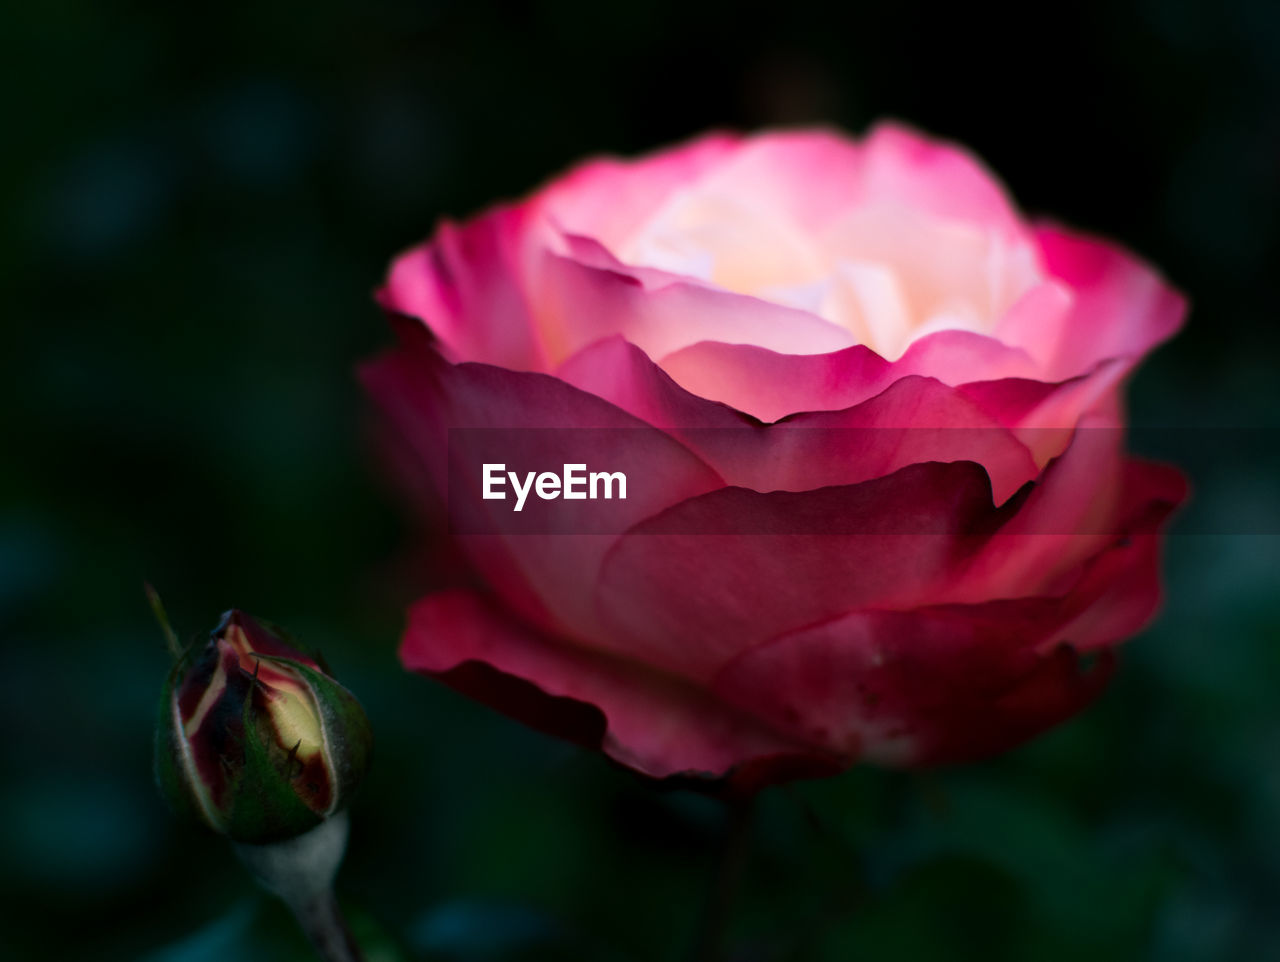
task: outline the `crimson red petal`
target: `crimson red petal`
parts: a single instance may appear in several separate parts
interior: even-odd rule
[[[413,606],[400,651],[405,668],[434,676],[525,721],[600,749],[616,760],[655,778],[689,773],[716,778],[746,761],[800,752],[803,747],[775,734],[748,715],[724,704],[706,690],[683,683],[635,663],[608,657],[555,640],[508,616],[475,594],[451,591],[431,596]]]

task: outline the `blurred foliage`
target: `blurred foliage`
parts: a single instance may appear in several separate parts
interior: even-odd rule
[[[389,340],[369,297],[392,253],[425,235],[436,221],[524,191],[586,152],[643,150],[709,127],[823,119],[857,130],[888,114],[971,145],[1002,175],[1024,206],[1120,238],[1160,264],[1196,304],[1189,329],[1148,364],[1133,386],[1135,420],[1156,425],[1276,426],[1280,247],[1280,13],[1263,0],[1103,2],[1023,8],[1012,22],[968,4],[726,4],[271,2],[206,7],[117,0],[9,4],[0,16],[0,82],[10,147],[0,154],[0,274],[6,295],[0,482],[0,958],[101,959],[305,958],[278,906],[248,897],[245,878],[222,843],[171,822],[150,783],[150,725],[167,658],[140,591],[145,576],[159,585],[180,630],[206,632],[231,605],[277,620],[320,649],[368,708],[379,740],[374,775],[355,808],[354,838],[341,886],[387,955],[424,960],[680,959],[693,930],[725,819],[711,800],[655,790],[597,758],[527,731],[397,668],[394,651],[401,614],[424,570],[370,459],[352,366]],[[1280,699],[1280,548],[1277,517],[1276,478],[1255,468],[1251,450],[1225,450],[1222,469],[1196,481],[1196,501],[1223,533],[1171,537],[1167,612],[1127,653],[1118,680],[1093,711],[1021,751],[960,771],[913,775],[864,771],[767,795],[730,938],[741,961],[859,959],[1215,962],[1280,958]]]

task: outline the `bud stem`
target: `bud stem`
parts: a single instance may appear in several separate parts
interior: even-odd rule
[[[236,853],[263,886],[281,898],[289,907],[323,962],[363,962],[363,958],[347,927],[333,891],[333,880],[346,848],[349,824],[346,812],[340,812],[301,836],[281,842],[259,845],[235,844]]]
[[[336,898],[331,889],[306,903],[298,905],[290,905],[301,927],[320,957],[325,962],[363,962],[363,957],[348,928]]]

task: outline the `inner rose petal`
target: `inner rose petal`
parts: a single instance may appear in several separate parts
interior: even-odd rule
[[[822,279],[830,270],[816,239],[805,235],[784,213],[753,205],[750,200],[694,188],[676,192],[645,226],[625,243],[617,255],[627,264],[657,268],[695,278],[738,293],[756,294],[764,288],[798,286]]]
[[[726,290],[805,310],[848,330],[855,339],[889,360],[900,358],[913,341],[935,331],[956,329],[989,334],[1015,300],[1042,278],[1034,248],[1027,240],[997,226],[981,226],[905,206],[901,201],[869,203],[844,213],[819,234],[807,231],[785,211],[771,208],[749,197],[728,196],[702,183],[677,191],[614,252],[619,260],[635,268],[656,268]]]

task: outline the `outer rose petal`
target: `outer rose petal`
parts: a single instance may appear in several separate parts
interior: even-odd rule
[[[956,392],[996,422],[1010,429],[1032,454],[1038,467],[1043,469],[1052,459],[1061,455],[1074,438],[1074,429],[1086,418],[1097,429],[1108,425],[1118,430],[1123,426],[1121,388],[1133,365],[1130,361],[1116,360],[1103,363],[1088,374],[1062,382],[1050,383],[1013,378],[964,384]]]
[[[727,669],[714,686],[725,698],[752,705],[767,718],[845,758],[901,766],[968,760],[1009,748],[1080,709],[1099,691],[1107,673],[1081,673],[1069,651],[1039,652],[1026,641],[1038,637],[1046,605],[1015,602],[966,609],[962,607],[904,612],[857,612],[754,649]]]
[[[412,607],[400,652],[405,668],[434,675],[540,728],[600,747],[618,761],[656,778],[689,772],[720,775],[743,763],[779,755],[817,754],[723,703],[707,691],[663,676],[636,663],[610,658],[546,638],[496,611],[477,596],[463,591],[432,595]],[[571,705],[550,703],[491,676],[477,677],[475,663],[487,664],[505,674],[529,681],[545,694],[599,708],[606,725],[599,725],[589,712],[573,711]]]
[[[463,225],[442,223],[431,241],[407,251],[395,260],[385,286],[377,293],[378,302],[387,310],[423,320],[440,340],[452,359],[482,361],[520,370],[546,370],[545,346],[528,303],[521,266],[531,222],[529,206],[499,207]]]
[[[725,700],[747,707],[781,730],[838,754],[893,765],[932,764],[970,760],[1011,747],[1076,712],[1100,690],[1109,672],[1081,670],[1075,653],[1108,647],[1142,629],[1159,603],[1158,537],[1148,531],[1170,508],[1157,499],[1129,517],[1135,533],[1118,539],[1092,559],[1065,594],[965,605],[930,606],[912,611],[858,611],[785,635],[747,652],[720,673],[713,687]],[[1138,484],[1149,499],[1168,482],[1168,477]]]
[[[1107,646],[1141,628],[1158,601],[1157,536],[1146,533],[1168,508],[1138,510],[1130,518],[1136,531],[1095,557],[1064,596],[894,611],[853,612],[750,649],[727,665],[706,687],[689,684],[623,658],[611,658],[548,638],[515,622],[469,592],[445,592],[415,605],[400,653],[407,668],[429,674],[536,727],[601,748],[617,761],[657,778],[690,772],[717,776],[734,771],[736,780],[759,783],[831,772],[860,759],[892,764],[932,764],[963,760],[1006,749],[1075,712],[1101,689],[1107,670],[1082,670],[1074,652]],[[1168,488],[1169,472],[1137,465],[1151,483],[1145,494]]]
[[[574,429],[590,429],[603,463],[649,485],[633,485],[627,500],[609,501],[610,531],[618,531],[684,499],[722,487],[720,477],[675,440],[612,405],[550,376],[477,364],[450,365],[430,346],[419,324],[404,321],[404,346],[366,365],[361,372],[367,389],[433,479],[433,495],[443,498],[449,487],[450,429],[500,428],[510,463],[528,463],[540,469],[580,460],[581,445],[567,455],[557,445],[574,443]],[[612,538],[596,534],[511,534],[511,502],[458,498],[456,492],[450,510],[487,511],[495,520],[467,515],[456,539],[481,573],[517,612],[545,627],[578,635],[595,629],[587,586],[593,583]],[[541,502],[539,508],[572,513],[573,503]],[[469,440],[464,433],[451,436],[460,452]],[[559,530],[582,531],[568,524]]]
[[[1061,594],[1080,580],[1082,570],[1126,532],[1149,534],[1185,495],[1185,485],[1175,471],[1122,459],[1117,431],[1101,430],[1080,436],[1035,486],[999,509],[993,506],[989,481],[981,467],[968,462],[917,464],[884,478],[855,485],[798,493],[762,494],[729,488],[687,501],[642,524],[616,544],[604,561],[599,586],[600,615],[612,649],[668,672],[704,682],[732,658],[770,638],[863,608],[893,609]]]
[[[600,619],[609,627],[604,636],[612,650],[675,675],[705,681],[740,652],[797,626],[826,620],[854,608],[870,605],[910,607],[952,597],[963,588],[962,576],[991,534],[1013,510],[993,507],[989,478],[979,465],[922,463],[862,484],[797,493],[758,493],[732,487],[689,500],[640,525],[619,540],[604,562],[599,584]]]
[[[1022,502],[1017,512],[994,535],[966,573],[965,592],[958,600],[975,603],[994,597],[1012,598],[1059,592],[1078,575],[1079,568],[1127,530],[1150,531],[1147,517],[1163,518],[1185,498],[1186,487],[1177,472],[1130,460],[1124,456],[1122,432],[1107,422],[1086,420],[1062,455],[1054,460]]]

